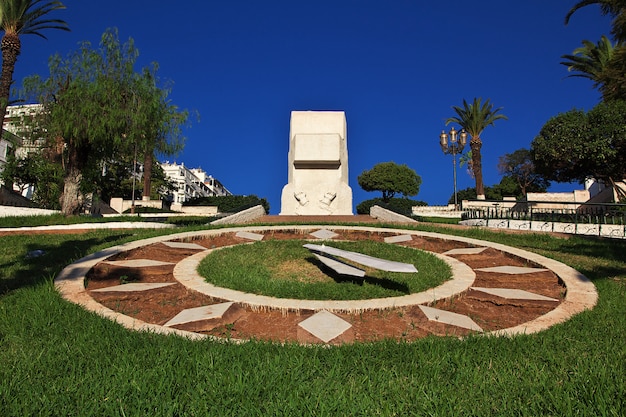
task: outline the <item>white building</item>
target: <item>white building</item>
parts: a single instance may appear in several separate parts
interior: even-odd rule
[[[165,162],[160,164],[166,177],[176,185],[176,191],[170,196],[173,203],[183,203],[193,198],[199,197],[222,196],[233,195],[224,185],[200,168],[196,168],[190,169],[181,164]]]

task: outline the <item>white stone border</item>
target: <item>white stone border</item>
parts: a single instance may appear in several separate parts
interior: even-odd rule
[[[316,311],[325,310],[337,313],[353,313],[370,310],[390,309],[434,302],[441,299],[449,298],[466,290],[472,285],[475,279],[475,273],[469,266],[451,257],[430,252],[450,266],[453,278],[434,288],[421,292],[402,296],[359,300],[310,300],[279,298],[248,293],[216,286],[208,282],[196,272],[200,262],[215,249],[194,254],[179,262],[174,269],[174,278],[186,287],[212,297],[247,305],[254,311],[279,310],[286,312],[293,311],[311,310]]]
[[[532,261],[549,269],[559,277],[567,289],[564,301],[555,309],[533,320],[511,328],[485,333],[498,336],[508,336],[535,333],[547,329],[553,325],[566,321],[574,315],[593,308],[597,302],[598,295],[592,282],[581,273],[562,263],[534,253],[500,244],[481,240],[437,233],[400,229],[359,226],[328,226],[322,226],[330,230],[354,230],[370,232],[407,234],[446,240],[454,240],[477,246],[491,247]],[[323,227],[316,225],[277,225],[275,226],[250,226],[197,231],[166,235],[132,242],[112,247],[84,257],[63,269],[55,279],[55,286],[64,298],[100,315],[113,320],[132,330],[145,330],[169,334],[178,334],[194,339],[206,338],[207,336],[196,333],[169,328],[141,321],[111,310],[96,302],[87,292],[84,286],[85,275],[96,264],[120,252],[155,243],[172,240],[184,240],[239,231],[263,232],[273,230],[311,230]],[[210,337],[216,340],[222,339]]]

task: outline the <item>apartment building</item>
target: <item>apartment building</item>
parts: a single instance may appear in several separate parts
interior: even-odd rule
[[[175,203],[183,203],[193,198],[199,197],[222,196],[233,195],[223,184],[200,168],[188,168],[183,164],[171,163],[168,161],[160,164],[167,178],[175,184],[176,190],[170,197],[171,201]]]

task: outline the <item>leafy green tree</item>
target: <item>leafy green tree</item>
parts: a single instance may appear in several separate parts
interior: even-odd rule
[[[63,179],[62,167],[45,157],[44,152],[30,152],[25,158],[18,158],[14,155],[9,156],[0,175],[0,177],[5,184],[13,184],[18,188],[20,193],[23,193],[27,187],[32,186],[34,190],[31,200],[40,208],[53,209],[59,209],[59,204],[58,200],[62,189]]]
[[[626,121],[624,117],[626,113],[626,101],[611,101],[599,104],[587,113],[580,110],[572,110],[553,117],[543,126],[539,134],[531,143],[531,156],[537,173],[544,176],[547,180],[561,182],[582,181],[591,177],[608,184],[613,184],[626,178]]]
[[[44,109],[32,122],[32,134],[36,137],[42,137],[51,142],[60,142],[65,171],[63,193],[61,197],[61,210],[66,215],[78,213],[82,206],[85,192],[94,190],[94,184],[82,173],[93,173],[101,169],[103,161],[110,161],[134,154],[136,149],[148,149],[147,143],[154,143],[153,131],[147,128],[152,124],[158,125],[161,140],[182,141],[178,124],[186,119],[186,114],[177,112],[176,108],[163,101],[163,94],[151,84],[146,83],[146,73],[136,74],[134,68],[138,53],[131,38],[124,45],[119,42],[116,30],[110,29],[103,34],[99,49],[92,49],[90,42],[85,42],[65,59],[55,54],[49,61],[50,77],[44,80],[36,75],[25,80],[23,93],[27,96],[34,96]],[[166,110],[154,108],[159,106],[168,105]],[[180,149],[177,145],[171,149]]]
[[[49,29],[69,30],[67,23],[62,20],[45,18],[48,14],[56,10],[65,9],[64,5],[59,1],[33,0],[0,0],[0,28],[4,33],[0,45],[2,53],[2,73],[0,77],[0,114],[4,117],[10,98],[10,90],[13,83],[13,76],[16,62],[21,52],[21,35],[32,34],[47,39],[41,31]],[[0,128],[0,138],[3,132]]]
[[[545,192],[549,185],[549,181],[536,172],[534,164],[532,160],[530,151],[524,148],[520,148],[512,153],[506,154],[500,157],[498,165],[499,172],[506,178],[511,178],[516,185],[514,193],[509,195],[516,195],[518,198],[523,197],[529,192]]]
[[[420,176],[413,170],[404,164],[400,165],[393,162],[385,162],[377,164],[370,170],[363,171],[358,177],[358,182],[362,189],[366,191],[381,191],[383,200],[387,202],[397,194],[401,194],[405,196],[412,196],[417,195],[422,181]]]
[[[463,103],[463,107],[453,106],[452,109],[456,112],[457,116],[451,117],[446,120],[446,125],[453,122],[458,124],[471,136],[470,145],[470,149],[472,153],[472,167],[475,180],[478,199],[485,199],[485,195],[482,171],[482,161],[481,152],[482,144],[481,135],[485,128],[495,123],[495,121],[508,118],[504,115],[499,113],[501,108],[494,109],[492,104],[488,98],[483,104],[482,98],[474,98],[472,103],[468,104],[464,98]]]

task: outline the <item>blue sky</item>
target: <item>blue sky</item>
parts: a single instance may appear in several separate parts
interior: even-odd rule
[[[236,194],[253,194],[269,199],[272,214],[279,213],[281,189],[287,183],[287,159],[290,111],[297,110],[329,110],[346,112],[348,131],[349,182],[355,204],[378,195],[360,190],[356,176],[378,163],[389,161],[408,165],[422,177],[422,186],[416,198],[432,205],[446,204],[453,191],[452,157],[442,153],[437,140],[447,118],[454,115],[451,107],[476,97],[489,98],[508,117],[483,132],[483,172],[486,186],[501,181],[497,169],[498,157],[529,145],[548,118],[574,108],[591,109],[600,99],[589,80],[570,78],[559,56],[571,53],[585,38],[594,42],[609,31],[609,21],[595,5],[579,10],[565,27],[564,16],[576,1],[534,0],[511,2],[499,0],[386,1],[354,0],[199,0],[177,4],[161,0],[110,0],[98,3],[78,0],[62,0],[68,8],[53,15],[68,22],[72,32],[46,31],[48,41],[32,35],[22,36],[22,49],[14,77],[18,86],[27,74],[48,75],[47,58],[54,53],[65,55],[86,40],[96,45],[106,28],[117,27],[122,41],[132,37],[140,53],[138,68],[158,61],[160,77],[173,82],[172,102],[182,108],[198,111],[201,119],[186,130],[187,143],[183,153],[169,161],[184,162],[186,166],[203,168]],[[475,184],[462,168],[458,171],[458,190]],[[570,191],[578,185],[554,185],[552,191]]]

